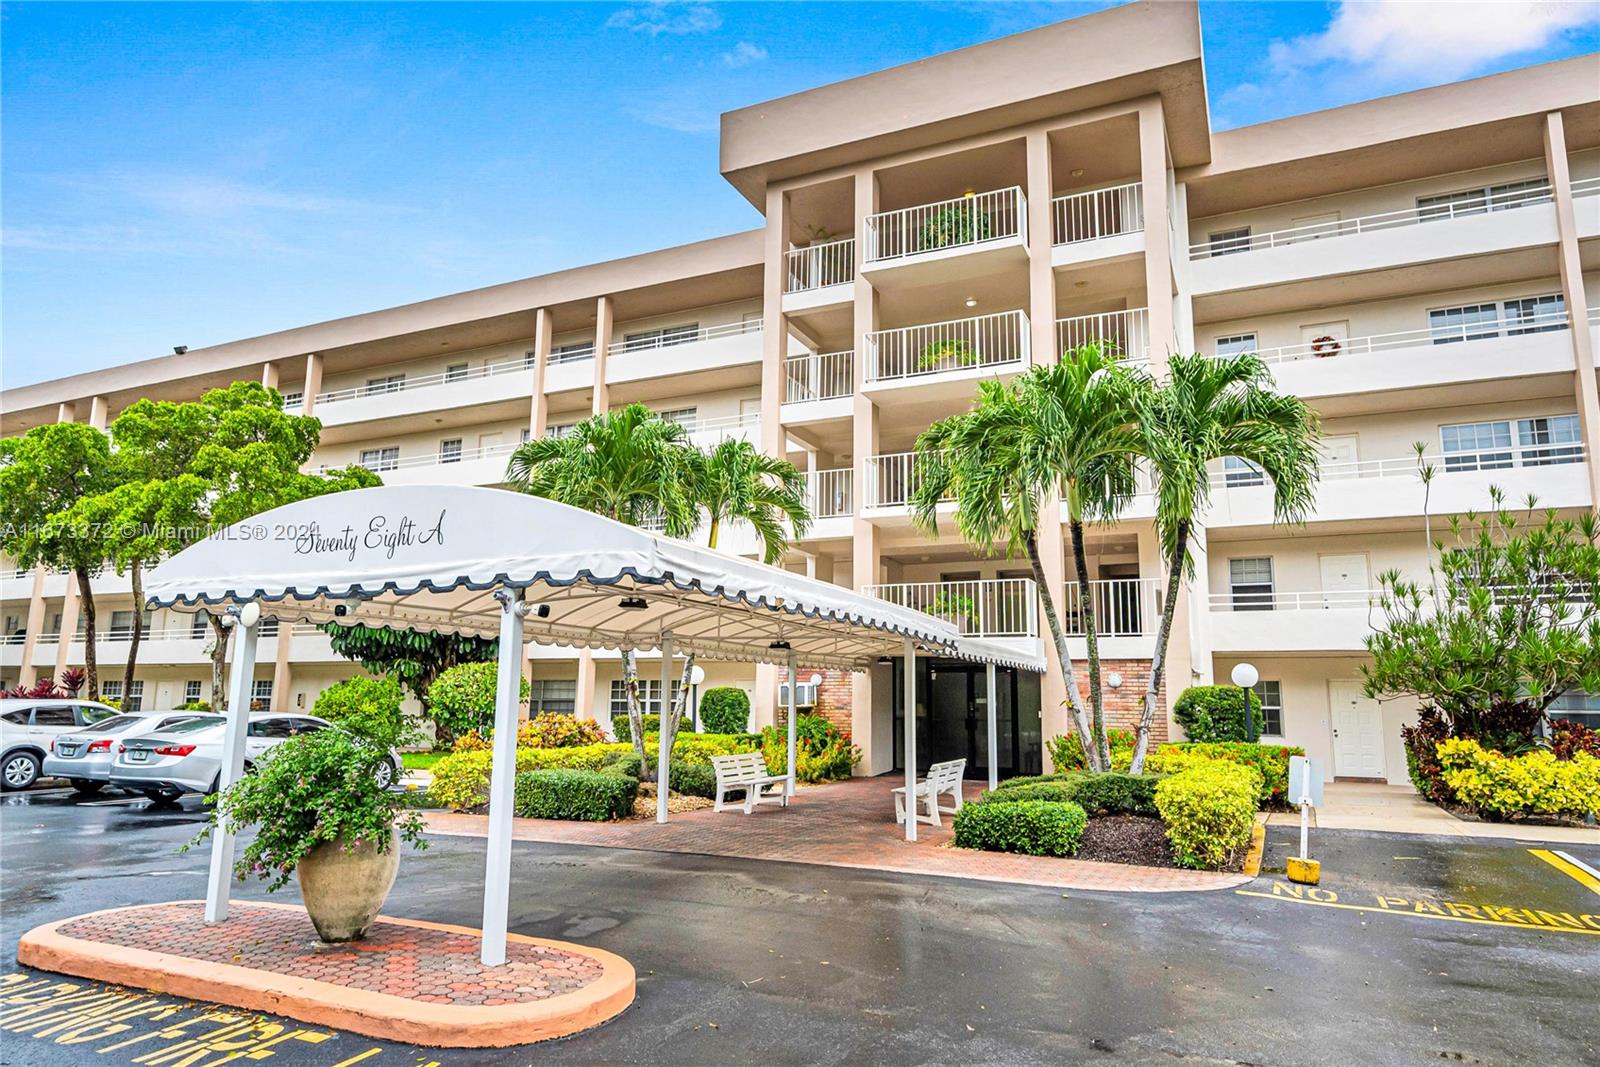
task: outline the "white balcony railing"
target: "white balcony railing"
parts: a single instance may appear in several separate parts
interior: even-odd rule
[[[868,333],[865,337],[867,381],[896,380],[969,369],[1027,364],[1030,353],[1030,334],[1028,317],[1022,310],[1017,310],[977,317]]]
[[[853,282],[855,275],[855,238],[845,238],[790,250],[786,254],[785,293],[803,292]]]
[[[1600,195],[1600,176],[1594,176],[1573,180],[1570,184],[1571,195],[1575,198]]]
[[[475,366],[468,366],[426,375],[408,376],[401,380],[336,389],[317,393],[314,399],[318,405],[337,403],[369,397],[386,395],[493,377],[528,370],[534,366],[531,354],[506,360]],[[298,401],[291,405],[286,394],[286,408],[303,406],[303,394],[293,394]]]
[[[845,517],[854,515],[853,478],[854,471],[850,468],[813,470],[806,473],[806,501],[814,520]]]
[[[1451,324],[1394,333],[1348,338],[1322,337],[1305,343],[1257,350],[1256,354],[1265,362],[1271,364],[1346,355],[1364,355],[1418,346],[1441,345],[1565,330],[1569,328],[1569,316],[1565,310],[1552,312],[1542,311],[1524,318],[1495,320],[1465,324]]]
[[[1261,590],[1254,587],[1247,590],[1212,593],[1209,598],[1211,610],[1215,612],[1337,610],[1365,609],[1378,603],[1383,594],[1381,590],[1290,591]]]
[[[1437,203],[1346,219],[1332,220],[1261,233],[1242,233],[1194,243],[1189,250],[1191,259],[1198,260],[1343,236],[1374,232],[1507,210],[1552,202],[1552,191],[1547,181],[1539,184],[1503,193],[1452,202]]]
[[[210,641],[212,634],[209,625],[198,631],[189,625],[142,630],[140,644],[168,641]],[[313,636],[321,632],[315,624],[301,623],[272,627],[273,620],[263,620],[260,637],[268,639],[287,633],[297,636]],[[122,627],[108,630],[97,630],[95,643],[132,643],[132,627]],[[38,645],[59,645],[61,638],[60,633],[40,634],[34,642]],[[26,637],[20,634],[6,635],[1,645],[23,645]],[[84,643],[86,634],[79,630],[71,639],[75,643]]]
[[[786,374],[785,403],[798,403],[848,397],[854,393],[854,351],[842,351],[829,353],[805,353],[787,357],[785,366]]]
[[[1052,200],[1052,245],[1072,244],[1142,231],[1144,227],[1142,184],[1135,182],[1114,187],[1060,196]]]
[[[862,591],[867,595],[940,618],[955,624],[963,636],[991,638],[1038,637],[1038,589],[1032,579],[1010,578],[943,582],[903,583],[867,586]]]
[[[904,452],[867,456],[864,463],[865,488],[864,507],[901,507],[909,505],[916,486],[916,452]]]
[[[1157,579],[1151,578],[1120,578],[1116,579],[1093,580],[1089,583],[1094,603],[1097,635],[1104,637],[1133,637],[1154,634],[1158,625],[1160,609]],[[1082,600],[1076,580],[1069,574],[1065,583],[1061,611],[1063,627],[1068,635],[1081,636],[1086,632],[1082,609]]]
[[[865,238],[864,263],[879,263],[935,251],[980,245],[989,241],[1020,237],[1026,242],[1026,200],[1020,185],[1009,188],[967,195],[943,201],[874,214],[865,218]]]
[[[493,445],[462,449],[452,453],[435,453],[419,456],[398,458],[390,461],[375,461],[364,464],[354,461],[340,466],[361,466],[380,474],[391,470],[452,465],[482,459],[489,459],[507,456],[519,446],[511,442]],[[325,473],[336,466],[328,464],[320,464],[316,469],[316,473]]]
[[[612,343],[607,347],[608,354],[613,356],[624,355],[733,336],[760,333],[764,326],[760,319],[737,322],[700,328],[696,330],[674,331],[669,330],[652,332],[647,335]]]
[[[1581,443],[1558,443],[1542,445],[1510,445],[1500,448],[1426,455],[1423,460],[1442,474],[1575,464],[1583,462],[1585,450]],[[1418,458],[1413,454],[1408,456],[1355,461],[1325,462],[1320,466],[1320,480],[1324,482],[1357,479],[1405,477],[1418,478]],[[1210,486],[1221,489],[1246,488],[1268,485],[1268,480],[1264,473],[1251,467],[1211,472]]]
[[[1113,312],[1070,317],[1057,320],[1056,327],[1058,352],[1067,352],[1087,344],[1096,343],[1107,346],[1128,360],[1140,361],[1149,359],[1149,339],[1148,308],[1140,308]]]
[[[697,444],[714,444],[726,439],[738,437],[748,438],[755,435],[760,425],[760,417],[758,412],[748,412],[734,415],[711,418],[699,418],[680,420],[680,424],[686,428],[692,441]]]

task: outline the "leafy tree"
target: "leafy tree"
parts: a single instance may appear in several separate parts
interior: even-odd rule
[[[5,514],[0,530],[0,546],[24,569],[40,565],[75,575],[83,613],[85,637],[86,696],[97,700],[99,691],[96,639],[96,605],[90,580],[103,568],[110,552],[108,530],[92,522],[79,508],[83,502],[117,486],[122,475],[108,439],[101,431],[82,423],[57,423],[37,427],[20,436],[0,439],[0,500],[4,500]]]
[[[482,662],[457,665],[441,673],[428,689],[432,718],[454,737],[474,732],[487,736],[494,725],[498,663]],[[520,679],[519,703],[526,703],[530,696],[530,687],[526,679]]]
[[[1267,367],[1253,354],[1214,359],[1198,353],[1171,357],[1167,378],[1146,395],[1142,413],[1142,452],[1154,476],[1157,527],[1166,557],[1166,588],[1150,674],[1139,721],[1131,772],[1140,774],[1146,755],[1182,580],[1194,571],[1189,545],[1196,519],[1211,496],[1209,464],[1232,455],[1261,470],[1272,483],[1274,514],[1278,522],[1300,522],[1312,502],[1317,478],[1319,430],[1315,413],[1296,397],[1275,392]]]
[[[1133,460],[1142,443],[1137,419],[1149,379],[1095,344],[1067,352],[1059,364],[1035,367],[1014,382],[982,381],[974,409],[936,422],[919,437],[912,506],[916,524],[936,533],[939,504],[953,496],[956,502],[955,522],[964,537],[987,550],[1026,555],[1039,589],[1044,613],[1066,678],[1069,705],[1092,770],[1108,770],[1111,761],[1106,741],[1094,601],[1083,545],[1084,522],[1112,520],[1135,491]],[[1052,585],[1046,578],[1037,537],[1042,512],[1057,493],[1066,504],[1087,649],[1090,707],[1085,709]]]
[[[1427,718],[1440,717],[1450,736],[1472,739],[1511,755],[1533,744],[1552,702],[1573,687],[1600,692],[1600,521],[1590,512],[1577,519],[1560,518],[1553,510],[1538,515],[1530,499],[1526,520],[1503,506],[1503,494],[1493,490],[1493,511],[1451,518],[1449,547],[1439,543],[1433,590],[1389,570],[1380,576],[1382,624],[1365,641],[1373,661],[1363,667],[1364,689],[1373,698],[1413,697]]]
[[[407,723],[402,709],[403,695],[400,684],[394,679],[355,676],[328,687],[318,694],[312,713],[386,749],[410,742],[413,731]]]
[[[374,627],[325,624],[320,628],[327,632],[334,653],[357,662],[367,671],[392,678],[422,703],[424,715],[432,719],[428,690],[438,676],[458,664],[483,662],[495,658],[498,646],[495,640],[476,636]],[[434,719],[440,743],[447,743],[451,735],[442,723]]]

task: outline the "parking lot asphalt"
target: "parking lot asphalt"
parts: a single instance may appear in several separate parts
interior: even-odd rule
[[[792,864],[522,843],[514,849],[511,930],[605,947],[632,960],[639,976],[636,1004],[608,1026],[558,1042],[506,1050],[428,1051],[258,1016],[243,1020],[204,1006],[130,991],[127,1022],[90,1027],[65,999],[95,986],[16,967],[16,938],[37,924],[104,907],[203,896],[206,853],[177,851],[204,819],[194,798],[164,810],[113,797],[79,801],[63,790],[5,795],[0,811],[0,1063],[21,1065],[270,1063],[324,1067],[558,1063],[782,1064],[1043,1063],[1600,1063],[1595,991],[1600,985],[1600,895],[1519,843],[1324,830],[1312,839],[1325,876],[1313,892],[1276,874],[1298,838],[1289,828],[1271,830],[1262,877],[1236,891],[1152,895],[1096,894]],[[483,842],[436,837],[427,852],[407,854],[385,913],[476,927],[482,906]],[[1600,833],[1595,843],[1562,849],[1590,867],[1600,867]],[[254,884],[236,890],[243,898],[264,896]],[[275,899],[298,901],[292,885]]]

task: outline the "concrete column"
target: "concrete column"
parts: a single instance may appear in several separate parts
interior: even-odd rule
[[[77,403],[69,401],[58,404],[58,411],[57,422],[72,422],[76,420]]]
[[[1173,270],[1171,250],[1169,201],[1169,169],[1163,107],[1160,98],[1153,98],[1139,105],[1140,168],[1144,210],[1145,238],[1145,269],[1152,364],[1158,369],[1163,367],[1176,342],[1173,311]]]
[[[1197,351],[1195,339],[1195,326],[1192,302],[1192,264],[1187,251],[1188,246],[1189,220],[1187,202],[1187,184],[1175,182],[1173,190],[1171,229],[1177,236],[1173,265],[1176,294],[1174,301],[1174,327],[1179,352],[1190,353]]]
[[[261,384],[266,388],[275,390],[279,388],[280,373],[278,362],[266,362],[262,367]]]
[[[602,296],[597,299],[594,369],[595,374],[593,390],[592,414],[603,414],[609,411],[608,364],[608,354],[614,326],[614,313],[612,297]]]
[[[788,246],[788,201],[785,192],[769,189],[767,193],[764,241],[762,366],[761,373],[760,446],[769,456],[782,457],[785,453],[781,412],[784,384],[784,362],[788,346],[788,328],[782,305],[785,256]]]
[[[546,376],[552,349],[553,325],[553,313],[547,308],[541,308],[536,311],[534,342],[534,360],[530,407],[530,439],[536,440],[545,436],[548,420],[548,399],[545,389]]]
[[[292,710],[289,698],[292,687],[292,675],[291,660],[293,640],[293,623],[286,621],[280,621],[275,641],[276,645],[272,681],[273,704],[286,711]]]
[[[1055,338],[1056,297],[1054,271],[1051,264],[1051,244],[1052,240],[1051,205],[1053,190],[1047,133],[1036,131],[1027,135],[1026,146],[1029,277],[1029,311],[1031,330],[1031,359],[1034,364],[1052,363],[1059,358]]]
[[[1593,509],[1600,510],[1600,428],[1600,394],[1597,390],[1595,353],[1587,323],[1587,301],[1580,258],[1576,223],[1570,185],[1570,174],[1563,119],[1560,112],[1550,112],[1546,118],[1544,141],[1547,169],[1552,190],[1558,225],[1558,262],[1564,300],[1570,317],[1571,327],[1568,332],[1573,349],[1577,409],[1586,450],[1588,478]]]
[[[37,680],[37,669],[33,662],[38,637],[42,631],[45,617],[44,585],[48,571],[42,566],[34,566],[32,574],[32,583],[24,630],[24,643],[22,647],[19,686],[29,686]]]
[[[752,710],[755,730],[758,732],[766,726],[776,724],[778,674],[778,668],[772,664],[755,663],[754,691],[752,698]]]
[[[860,515],[867,498],[868,458],[879,451],[879,409],[863,392],[867,369],[865,335],[877,328],[877,298],[870,281],[858,271],[854,284],[853,331],[855,391],[852,408],[853,495],[856,513],[852,525],[852,588],[858,590],[878,582],[881,557],[879,529]],[[873,676],[871,672],[852,673],[852,738],[864,753],[858,772],[870,775],[884,772],[892,767],[892,743],[879,752],[873,742],[879,731],[873,730]],[[858,263],[864,256],[866,245],[865,218],[878,210],[878,196],[875,175],[869,170],[859,171],[855,177],[854,204]]]
[[[575,700],[575,712],[578,717],[594,719],[610,730],[609,715],[600,713],[597,704],[597,675],[593,652],[588,649],[580,649],[577,663],[577,680]]]
[[[306,365],[303,389],[302,414],[309,417],[314,414],[317,394],[322,388],[324,360],[320,353],[309,353],[306,358]]]
[[[105,396],[98,395],[91,398],[89,416],[87,421],[89,425],[95,429],[103,431],[107,429],[109,419],[108,400]]]

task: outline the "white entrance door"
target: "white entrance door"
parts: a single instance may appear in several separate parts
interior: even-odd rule
[[[1384,778],[1381,711],[1376,701],[1365,696],[1358,681],[1330,681],[1329,690],[1332,713],[1334,764],[1334,775],[1343,777]]]
[[[1365,592],[1369,589],[1367,561],[1365,554],[1321,555],[1319,559],[1325,607],[1365,607]]]

